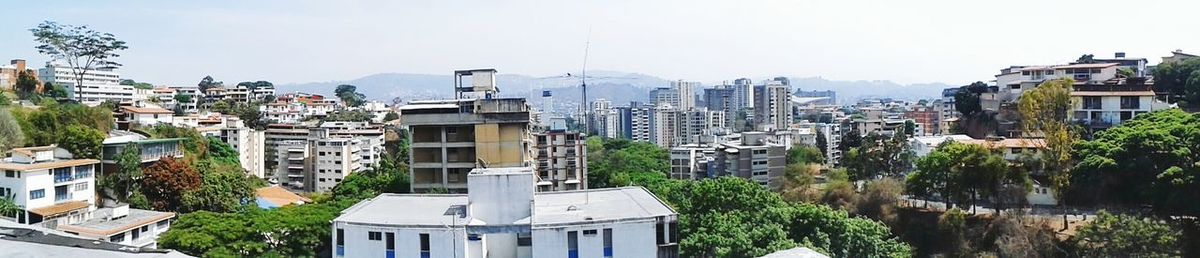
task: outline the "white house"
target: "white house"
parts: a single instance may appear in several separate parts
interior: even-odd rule
[[[121,123],[128,123],[152,126],[159,124],[171,124],[174,120],[174,112],[169,110],[158,107],[154,107],[148,106],[144,107],[122,106],[121,107],[120,119],[116,122]]]
[[[553,257],[678,257],[677,213],[644,188],[632,187],[554,192],[534,192],[532,168],[493,168],[472,170],[468,177],[469,194],[384,194],[361,202],[345,210],[332,222],[334,257],[462,257],[467,258],[500,257],[504,258]]]
[[[57,225],[79,223],[91,218],[91,211],[96,209],[95,186],[94,174],[100,161],[93,159],[76,159],[67,150],[52,145],[39,147],[16,148],[9,151],[10,157],[0,160],[0,170],[4,170],[4,176],[0,178],[0,196],[11,197],[14,203],[24,210],[15,218],[17,222],[27,224],[40,224],[52,228]]]
[[[127,204],[110,208],[100,208],[93,212],[92,219],[71,225],[59,225],[56,229],[82,237],[142,248],[156,248],[158,235],[168,230],[170,225],[170,219],[175,217],[175,213],[136,209],[129,208]]]

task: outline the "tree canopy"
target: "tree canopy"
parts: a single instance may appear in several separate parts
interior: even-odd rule
[[[1167,223],[1153,219],[1124,214],[1116,215],[1101,210],[1091,222],[1079,228],[1073,239],[1075,242],[1078,253],[1081,257],[1178,257],[1182,256],[1180,241],[1183,237],[1182,233]]]
[[[335,90],[335,96],[342,100],[346,107],[356,107],[360,106],[365,103],[366,99],[365,95],[356,91],[357,87],[353,85],[342,85],[338,85]]]
[[[1179,62],[1171,63],[1163,63],[1156,67],[1154,71],[1154,88],[1156,92],[1167,92],[1171,98],[1170,100],[1181,104],[1181,106],[1194,107],[1200,106],[1200,59],[1193,58]]]
[[[64,62],[70,67],[77,85],[83,85],[84,74],[86,70],[104,67],[116,67],[121,65],[111,59],[121,56],[116,51],[127,49],[126,42],[117,39],[113,34],[100,32],[91,29],[86,26],[77,26],[66,24],[61,24],[51,21],[46,21],[30,30],[39,45],[35,47],[39,53],[47,55],[56,60]],[[82,99],[82,94],[77,97]]]
[[[1007,161],[1000,155],[980,145],[967,144],[948,141],[916,162],[916,170],[907,177],[906,191],[916,196],[929,197],[935,194],[947,199],[947,203],[961,205],[975,205],[978,198],[991,199],[1001,210],[1007,198],[1002,198],[1006,188],[1014,187],[1023,190],[1018,192],[1023,197],[1030,187],[1029,174],[1011,171]]]

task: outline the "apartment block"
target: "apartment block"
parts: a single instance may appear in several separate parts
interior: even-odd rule
[[[467,188],[467,173],[478,167],[518,167],[533,166],[534,159],[529,107],[523,98],[503,99],[467,99],[424,101],[412,101],[400,108],[403,118],[401,125],[407,127],[412,142],[410,151],[412,187],[414,192],[427,192],[437,189],[444,189],[450,192],[465,192]]]
[[[698,144],[703,136],[728,131],[725,126],[726,118],[724,112],[704,109],[691,109],[693,110],[682,111],[678,112],[678,127],[676,130],[675,140],[673,145],[692,144]]]
[[[491,168],[475,169],[469,173],[469,194],[430,195],[416,194],[383,194],[350,207],[332,222],[332,253],[334,257],[458,257],[475,258],[494,257],[517,258],[548,257],[647,257],[673,258],[679,255],[677,213],[643,187],[629,187],[557,192],[536,192],[531,182],[535,179],[531,168]]]
[[[572,190],[581,190],[587,188],[587,157],[586,140],[583,134],[567,131],[553,130],[535,134],[537,159],[536,175],[538,179],[536,184],[538,192]]]
[[[66,90],[69,98],[85,104],[94,106],[106,101],[126,102],[136,100],[133,86],[119,84],[121,78],[114,68],[100,68],[84,70],[82,84],[79,86],[71,67],[64,64],[52,62],[47,62],[44,68],[39,69],[38,76],[43,83],[50,82]]]
[[[95,195],[95,172],[100,161],[92,159],[77,159],[65,149],[51,145],[38,147],[16,148],[8,151],[8,157],[0,160],[0,170],[4,170],[4,176],[0,178],[0,196],[9,196],[14,204],[23,209],[15,218],[18,223],[27,224],[39,224],[49,228],[54,228],[58,225],[80,223],[91,218],[91,211],[95,210],[97,205]]]
[[[773,141],[770,136],[762,132],[743,132],[741,142],[724,143],[716,146],[716,153],[712,168],[721,176],[734,176],[749,179],[771,189],[777,189],[782,183],[780,179],[783,175],[786,165],[786,145]]]
[[[672,82],[671,88],[677,93],[678,99],[678,104],[673,106],[679,110],[684,111],[696,108],[696,96],[694,92],[695,88],[700,86],[700,82],[689,82],[680,80]]]
[[[670,178],[675,179],[693,180],[713,177],[713,172],[710,166],[715,160],[716,151],[714,147],[706,145],[692,144],[680,145],[669,150],[670,160]]]
[[[265,179],[271,176],[266,173],[265,154],[266,144],[265,131],[256,130],[252,128],[245,127],[238,123],[220,129],[219,138],[238,152],[239,161],[248,174]]]
[[[362,165],[361,146],[361,141],[355,138],[337,137],[331,137],[327,136],[311,139],[308,145],[310,149],[308,153],[312,156],[312,162],[306,173],[306,183],[305,190],[312,192],[326,192],[331,190],[347,176],[353,173],[360,172],[367,168]]]
[[[650,142],[655,144],[663,148],[668,148],[676,143],[676,139],[679,115],[680,111],[666,104],[655,107],[650,116]]]
[[[792,122],[791,97],[791,89],[787,82],[786,78],[779,78],[768,81],[763,85],[755,86],[754,98],[755,102],[755,110],[754,120],[760,130],[769,131],[767,130],[787,128],[788,124]]]
[[[657,88],[650,91],[650,96],[649,98],[652,105],[657,106],[667,106],[674,109],[678,109],[681,104],[681,99],[680,92],[674,88],[668,87],[660,87],[662,88]]]

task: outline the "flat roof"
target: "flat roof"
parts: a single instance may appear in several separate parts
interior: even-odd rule
[[[57,160],[46,162],[40,162],[27,164],[23,163],[12,163],[7,160],[0,161],[0,169],[6,170],[23,171],[57,168],[75,166],[87,165],[100,163],[100,160],[90,159]]]
[[[130,257],[157,257],[161,258],[178,257],[193,257],[171,250],[149,249],[139,248],[85,238],[34,226],[21,224],[5,220],[0,220],[0,244],[3,248],[4,257],[60,257],[69,258],[92,257],[113,257],[117,258]]]
[[[623,187],[572,191],[534,193],[533,219],[519,221],[529,223],[534,227],[549,227],[568,224],[645,219],[676,214],[673,209],[642,187]],[[454,224],[462,225],[470,222],[471,218],[458,218],[445,213],[455,205],[468,205],[468,195],[456,194],[389,194],[385,193],[357,204],[345,210],[333,221],[345,223],[410,227],[444,227]]]
[[[1155,96],[1155,92],[1151,91],[1073,91],[1069,94],[1072,96]]]
[[[130,208],[128,210],[128,215],[117,219],[110,220],[106,219],[113,213],[113,208],[101,208],[93,212],[93,218],[82,223],[69,225],[59,225],[58,230],[69,232],[86,233],[92,235],[100,235],[107,236],[126,231],[139,227],[175,217],[175,213],[169,212],[163,212]]]
[[[345,210],[334,221],[340,222],[414,227],[429,226],[436,226],[440,227],[454,224],[465,225],[469,220],[461,219],[455,220],[450,216],[444,215],[447,209],[454,205],[466,205],[468,201],[467,195],[457,194],[397,194],[385,193],[370,199],[364,200]]]
[[[676,214],[667,204],[642,187],[621,187],[573,191],[551,192],[543,192],[535,194],[534,202],[535,206],[532,221],[533,226],[547,226],[596,221],[617,221],[635,219],[651,218]]]
[[[1103,68],[1110,67],[1118,65],[1117,63],[1091,63],[1089,64],[1078,64],[1058,66],[1052,67],[1055,69],[1062,69],[1083,68]]]

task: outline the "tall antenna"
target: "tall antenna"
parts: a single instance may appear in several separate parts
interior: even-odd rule
[[[589,50],[590,46],[590,41],[591,29],[589,26],[589,30],[587,38],[585,42],[585,50],[581,74],[582,105],[584,108],[584,115],[585,119],[584,124],[584,133],[591,135],[590,124],[592,122],[591,111],[587,96],[587,88],[586,81],[587,77],[586,72],[586,68]]]

